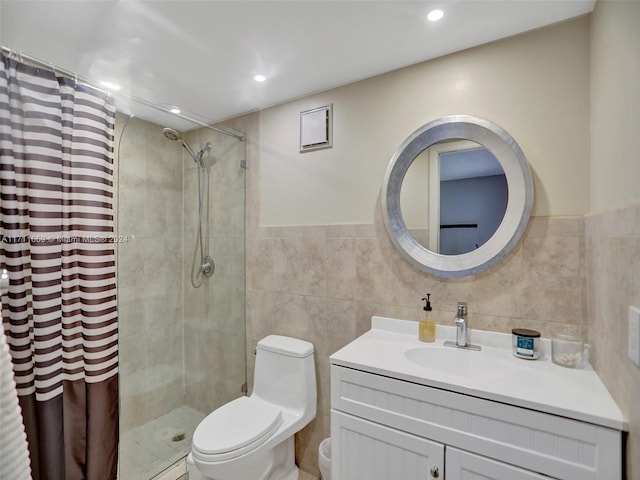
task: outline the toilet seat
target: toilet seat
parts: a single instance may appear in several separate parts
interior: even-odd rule
[[[247,397],[241,397],[226,404],[209,414],[199,425],[194,432],[192,444],[192,451],[195,457],[208,462],[214,462],[232,459],[256,448],[262,444],[276,432],[282,423],[282,414],[280,408],[257,398]]]

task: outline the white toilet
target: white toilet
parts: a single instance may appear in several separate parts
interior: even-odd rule
[[[255,365],[253,391],[251,397],[240,397],[215,410],[200,423],[194,432],[191,453],[188,459],[190,480],[298,480],[298,469],[295,464],[294,435],[315,418],[317,401],[314,348],[311,343],[290,337],[271,335],[258,342]]]

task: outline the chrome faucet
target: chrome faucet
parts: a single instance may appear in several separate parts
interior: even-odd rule
[[[457,312],[454,318],[455,323],[457,328],[456,335],[456,345],[459,347],[466,347],[468,342],[467,341],[467,302],[458,302],[457,307]]]
[[[472,344],[468,342],[468,322],[467,318],[468,312],[466,302],[457,302],[457,311],[454,319],[456,326],[456,341],[445,341],[442,345],[459,348],[475,350],[481,350],[481,346]]]

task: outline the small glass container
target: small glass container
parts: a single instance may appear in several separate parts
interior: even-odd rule
[[[551,351],[553,363],[568,368],[576,368],[582,366],[583,362],[584,342],[582,337],[575,326],[567,325],[553,335],[551,341]]]
[[[528,329],[517,328],[512,330],[512,354],[519,358],[530,360],[535,360],[539,358],[540,348],[540,332]]]

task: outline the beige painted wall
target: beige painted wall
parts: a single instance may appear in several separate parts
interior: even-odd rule
[[[261,225],[304,225],[372,222],[386,165],[396,149],[409,134],[422,125],[441,116],[464,113],[486,118],[505,128],[520,145],[528,158],[534,174],[536,196],[533,214],[539,216],[584,215],[589,210],[589,25],[587,17],[464,51],[264,110],[260,112],[261,200]],[[329,103],[334,105],[334,148],[299,154],[299,112]]]
[[[640,97],[638,86],[640,75],[640,57],[637,47],[640,43],[640,1],[622,2],[598,1],[591,19],[591,120],[592,214],[586,217],[586,257],[589,341],[592,348],[592,361],[596,370],[627,418],[630,429],[627,447],[627,479],[640,480],[640,369],[630,361],[627,355],[628,321],[628,306],[640,307],[640,189],[637,184],[640,179]]]
[[[640,55],[638,49],[640,42],[640,1],[600,1],[597,5],[591,27],[591,115],[593,137],[591,142],[592,178],[591,212],[598,212],[640,201],[640,121],[638,114],[640,107],[639,81],[640,77]]]

